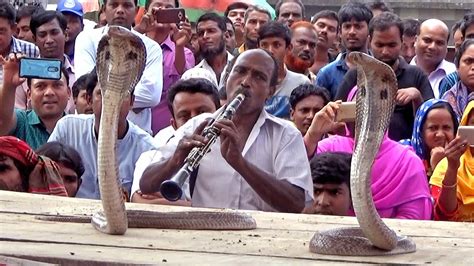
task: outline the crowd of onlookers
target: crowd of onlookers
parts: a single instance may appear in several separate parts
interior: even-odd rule
[[[138,13],[135,0],[105,0],[96,23],[86,20],[79,0],[60,0],[55,12],[36,5],[25,5],[16,10],[6,2],[0,3],[0,78],[0,189],[94,199],[100,199],[97,158],[97,143],[102,111],[102,92],[96,72],[96,54],[99,42],[111,26],[120,26],[130,30],[141,39],[146,49],[146,65],[139,82],[120,107],[118,122],[117,158],[119,179],[125,196],[131,202],[340,215],[353,215],[350,186],[351,156],[354,150],[354,118],[342,121],[337,118],[343,102],[355,101],[358,92],[357,71],[346,56],[353,51],[366,53],[391,67],[397,78],[396,106],[371,171],[373,200],[380,217],[426,220],[474,221],[474,144],[456,132],[459,126],[474,126],[474,12],[468,13],[450,29],[443,21],[433,18],[423,21],[414,18],[402,19],[381,0],[369,5],[350,0],[337,11],[324,10],[314,14],[305,14],[305,7],[300,0],[280,0],[275,7],[275,18],[268,9],[237,1],[229,5],[224,14],[204,13],[195,22],[157,23],[154,17],[163,9],[180,7],[176,0],[147,0],[144,14]],[[202,136],[203,128],[211,123],[220,133],[220,137],[182,187],[184,194],[178,202],[168,202],[159,192],[160,184],[169,179],[180,169],[192,148],[203,146],[208,140]],[[61,79],[22,78],[19,74],[20,60],[27,57],[61,60]],[[246,98],[231,120],[213,120],[239,92]],[[448,43],[452,37],[455,45],[454,63],[447,60]]]

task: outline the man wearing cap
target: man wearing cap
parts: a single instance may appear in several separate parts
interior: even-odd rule
[[[59,0],[57,7],[57,11],[61,12],[65,17],[67,21],[67,27],[66,32],[67,38],[65,44],[65,53],[69,58],[72,65],[74,65],[74,50],[76,38],[81,31],[82,31],[84,27],[83,20],[83,8],[81,3],[77,0]]]

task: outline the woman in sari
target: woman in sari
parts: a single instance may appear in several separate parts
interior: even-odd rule
[[[455,64],[457,68],[460,80],[449,90],[444,94],[442,98],[448,101],[454,110],[459,120],[463,112],[466,107],[468,102],[474,100],[474,74],[472,70],[474,63],[474,39],[467,39],[462,43],[460,47],[456,53],[455,60]]]
[[[446,158],[441,161],[436,167],[430,180],[432,197],[435,199],[434,214],[435,220],[474,222],[474,218],[474,145],[469,146],[467,141],[458,136],[445,147]],[[474,101],[470,101],[465,110],[461,120],[460,125],[465,125],[474,126]]]
[[[0,190],[4,190],[42,194],[64,196],[68,196],[57,166],[53,161],[46,157],[39,156],[23,141],[15,137],[7,136],[2,136],[0,140]]]
[[[447,143],[453,140],[458,126],[458,121],[456,115],[448,102],[444,100],[434,99],[430,99],[422,104],[417,111],[414,124],[412,138],[401,140],[400,143],[412,146],[419,158],[423,161],[428,178],[430,177],[435,167],[444,157],[444,148]]]
[[[379,215],[383,218],[395,218],[404,219],[427,220],[431,219],[432,215],[432,203],[427,180],[425,169],[421,160],[413,151],[411,147],[405,146],[388,138],[386,133],[372,167],[371,178],[372,183],[371,187],[374,203]],[[331,152],[340,152],[353,153],[355,144],[353,134],[348,134],[348,136],[339,136],[335,135],[317,142],[316,144],[310,143],[310,139],[305,138],[306,147],[316,147],[316,153]],[[338,126],[340,122],[334,122],[338,107],[335,103],[330,103],[317,113],[309,130],[311,135],[319,136],[332,130]],[[354,215],[352,208],[348,215]],[[348,128],[353,128],[350,124]]]

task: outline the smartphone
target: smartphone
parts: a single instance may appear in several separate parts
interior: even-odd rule
[[[459,126],[458,129],[458,135],[467,140],[469,145],[472,146],[474,146],[474,126]]]
[[[61,72],[62,62],[58,59],[31,58],[20,58],[20,69],[19,73],[20,77],[25,78],[33,78],[46,79],[59,80],[61,77]]]
[[[186,20],[185,11],[183,8],[168,8],[166,9],[157,9],[153,11],[153,14],[157,23],[178,23]]]
[[[351,122],[355,121],[356,115],[356,102],[342,102],[337,111],[336,116],[336,121],[341,122]]]

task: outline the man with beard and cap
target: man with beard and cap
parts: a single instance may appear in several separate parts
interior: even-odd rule
[[[276,20],[279,22],[291,27],[293,23],[300,21],[304,19],[305,8],[301,0],[280,0],[275,4]]]
[[[167,107],[167,95],[170,88],[174,83],[178,81],[183,73],[195,65],[194,55],[185,45],[190,41],[191,35],[191,27],[190,23],[186,21],[182,21],[177,24],[173,23],[157,23],[154,18],[154,14],[157,10],[175,8],[177,3],[175,0],[148,0],[145,6],[147,12],[142,18],[141,23],[133,28],[136,30],[143,33],[161,46],[163,58],[163,87],[160,101],[158,105],[152,108],[152,121],[151,123],[153,135],[165,127],[169,126],[171,115]]]
[[[421,103],[433,97],[433,93],[426,75],[418,68],[407,64],[405,60],[401,57],[401,49],[403,29],[403,24],[400,18],[395,14],[388,12],[384,12],[371,20],[369,25],[370,43],[371,50],[375,58],[391,66],[397,76],[398,88],[396,99],[397,104],[389,126],[388,134],[391,139],[396,141],[407,138],[411,138],[413,128],[415,112]],[[353,100],[348,98],[357,83],[357,71],[355,68],[348,71],[338,89],[336,99],[341,100]]]
[[[318,39],[316,47],[316,51],[315,60],[314,64],[310,67],[310,71],[316,75],[317,75],[320,69],[325,66],[329,63],[335,60],[335,56],[333,56],[329,53],[329,49],[333,46],[337,38],[339,24],[337,14],[336,12],[329,10],[322,10],[313,17],[311,22],[314,26],[316,30],[318,35]]]
[[[316,50],[315,51],[318,36],[316,30],[310,22],[301,21],[293,24],[291,28],[292,32],[292,37],[291,41],[292,49],[288,51],[285,58],[285,62],[288,69],[294,72],[304,74],[314,83],[317,77],[308,69],[313,65],[315,56]]]
[[[244,33],[245,37],[244,42],[238,49],[239,54],[247,50],[257,48],[258,44],[258,32],[261,27],[265,24],[271,21],[271,15],[268,10],[257,6],[253,6],[248,8],[245,14],[244,21]]]
[[[416,39],[415,46],[415,56],[410,63],[411,65],[415,65],[422,69],[423,71],[428,77],[435,97],[439,99],[439,84],[444,77],[456,71],[456,68],[454,64],[445,60],[447,52],[447,47],[450,35],[449,29],[445,23],[437,19],[428,19],[421,24],[419,34]]]
[[[340,59],[334,61],[321,69],[318,73],[316,84],[329,90],[332,100],[336,96],[339,85],[350,66],[347,64],[346,57],[347,54],[353,51],[358,51],[367,53],[368,25],[372,17],[372,12],[365,4],[358,2],[350,2],[341,7],[338,14],[341,35],[340,35],[342,44],[347,51],[341,55]]]
[[[292,47],[291,42],[291,33],[289,28],[279,22],[273,21],[264,25],[259,31],[259,47],[267,51],[274,56],[278,64],[278,83],[274,94],[266,101],[265,110],[270,113],[278,117],[289,119],[290,115],[290,107],[289,98],[293,90],[300,85],[310,83],[309,79],[305,75],[288,70],[285,65],[284,61],[286,53],[290,51]]]
[[[235,30],[235,35],[236,47],[240,47],[244,42],[245,38],[244,37],[244,21],[245,13],[249,5],[243,2],[236,1],[228,6],[225,12],[224,11],[224,16],[225,16],[231,20],[234,26]]]
[[[225,18],[215,13],[205,13],[197,21],[197,31],[198,39],[202,61],[195,66],[195,68],[203,68],[210,71],[214,77],[213,81],[221,87],[223,82],[223,76],[226,71],[228,63],[234,58],[226,49],[225,40],[228,33]]]

